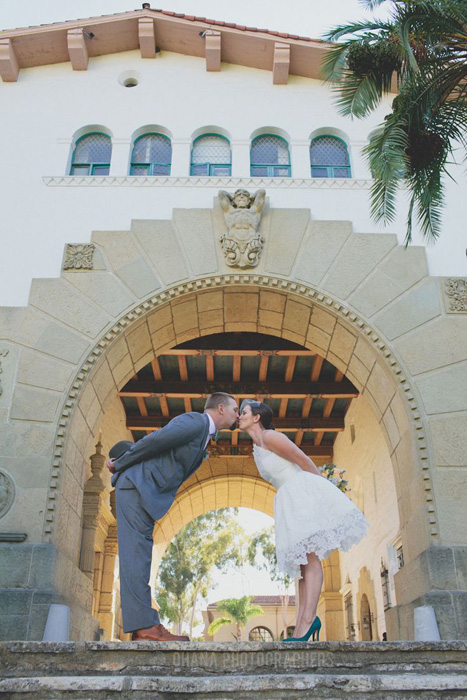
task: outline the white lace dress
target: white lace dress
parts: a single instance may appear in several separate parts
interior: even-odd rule
[[[274,501],[276,550],[279,569],[293,577],[300,576],[300,564],[307,563],[307,553],[315,553],[319,559],[325,558],[335,549],[346,551],[362,539],[369,524],[366,518],[347,496],[326,478],[303,470],[297,465],[264,448],[254,445],[255,462],[262,477],[278,490]]]

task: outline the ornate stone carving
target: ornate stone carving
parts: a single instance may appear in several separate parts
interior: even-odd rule
[[[448,312],[455,313],[467,313],[467,278],[460,278],[456,279],[450,278],[445,281],[445,293],[448,299],[446,299]]]
[[[228,233],[223,235],[220,240],[227,265],[240,268],[255,267],[258,263],[264,243],[264,239],[258,231],[260,220],[265,198],[265,189],[258,190],[252,197],[247,190],[239,189],[232,196],[223,190],[219,191],[219,200],[223,210]]]
[[[65,254],[63,269],[67,270],[70,269],[93,269],[93,255],[95,247],[94,244],[67,244]]]
[[[2,358],[7,356],[9,352],[8,350],[0,350],[0,374],[4,373],[3,372],[2,363]],[[3,392],[3,388],[0,380],[0,396],[1,396]]]
[[[10,510],[15,498],[15,486],[11,477],[4,470],[0,469],[0,519]]]

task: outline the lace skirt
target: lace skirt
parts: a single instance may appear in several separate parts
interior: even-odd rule
[[[300,471],[290,478],[278,489],[275,499],[275,525],[276,551],[279,568],[292,577],[301,577],[300,564],[307,564],[307,554],[315,553],[319,559],[324,559],[335,549],[346,551],[363,538],[369,525],[367,519],[345,494],[325,478],[305,471]]]

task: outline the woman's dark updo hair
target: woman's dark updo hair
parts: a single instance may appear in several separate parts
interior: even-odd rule
[[[273,412],[271,408],[266,404],[258,401],[250,400],[243,400],[241,407],[241,412],[246,405],[249,406],[253,415],[260,415],[260,421],[263,428],[267,430],[274,430],[275,428],[272,424],[273,416]]]

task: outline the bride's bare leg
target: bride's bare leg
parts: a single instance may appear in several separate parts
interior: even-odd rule
[[[308,561],[306,565],[302,565],[301,569],[303,577],[303,588],[299,589],[300,593],[300,599],[299,614],[293,637],[301,637],[307,632],[316,615],[319,598],[321,592],[323,580],[323,572],[321,562],[313,552],[308,555]],[[302,607],[302,589],[304,592],[304,604]]]
[[[301,572],[302,578],[300,578],[298,583],[299,589],[299,604],[296,621],[295,630],[300,627],[303,615],[304,609],[306,609],[306,586],[305,586],[303,566],[301,566]],[[294,634],[295,637],[295,631]]]

